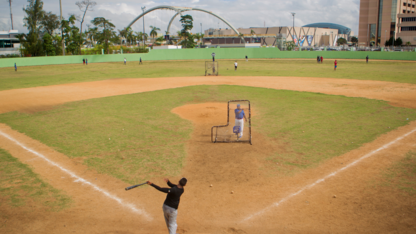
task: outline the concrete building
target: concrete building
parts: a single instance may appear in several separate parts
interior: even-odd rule
[[[359,30],[358,37],[359,45],[363,46],[376,45],[384,46],[385,42],[392,37],[396,40],[399,36],[404,44],[409,41],[412,45],[416,45],[416,25],[415,0],[361,0],[360,3]]]
[[[337,39],[341,37],[347,39],[353,34],[350,29],[347,34],[338,28],[334,27],[331,28],[327,27],[269,27],[253,27],[251,28],[238,28],[237,30],[244,36],[245,42],[249,44],[253,43],[257,43],[262,46],[276,46],[281,47],[285,42],[292,41],[294,42],[296,46],[305,47],[336,46]],[[233,30],[229,29],[211,29],[213,28],[204,31],[204,44],[219,45],[222,47],[233,47],[231,44],[237,44],[234,48],[243,43],[242,39],[235,34]]]
[[[19,50],[20,44],[20,42],[18,38],[16,38],[17,33],[18,35],[18,30],[10,30],[8,31],[0,31],[0,55],[15,54],[20,54]]]

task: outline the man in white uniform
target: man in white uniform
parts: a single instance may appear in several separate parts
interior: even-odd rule
[[[247,122],[247,118],[246,117],[243,109],[241,109],[240,104],[237,104],[237,109],[235,109],[235,126],[240,126],[240,135],[237,137],[240,138],[244,135],[243,134],[244,124],[243,117],[246,122]]]

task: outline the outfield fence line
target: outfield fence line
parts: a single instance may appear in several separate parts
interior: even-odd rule
[[[14,67],[15,62],[17,67],[24,66],[58,65],[69,64],[81,64],[83,59],[87,59],[89,63],[116,62],[122,63],[126,57],[127,62],[143,60],[143,62],[150,61],[173,60],[212,60],[211,54],[215,53],[215,59],[245,59],[245,55],[250,59],[290,59],[294,58],[315,59],[319,56],[329,59],[361,59],[365,60],[365,56],[369,56],[370,62],[372,59],[381,60],[407,60],[416,61],[416,52],[391,52],[369,51],[281,51],[277,48],[200,48],[196,49],[168,49],[152,50],[147,53],[134,53],[116,54],[94,55],[81,55],[59,56],[26,57],[8,58],[4,58],[0,59],[0,68],[5,67]]]

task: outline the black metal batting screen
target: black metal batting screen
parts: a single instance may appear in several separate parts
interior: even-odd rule
[[[229,100],[227,107],[227,124],[217,126],[213,126],[211,130],[211,141],[214,143],[230,143],[247,142],[252,144],[251,123],[251,108],[249,100]],[[244,111],[247,118],[247,123],[244,119],[242,120],[236,120],[235,115],[235,111],[237,108],[237,104],[240,104],[240,106]],[[241,139],[233,130],[236,125],[241,125],[242,121],[244,126],[240,130],[242,134]],[[239,121],[239,123],[236,122]]]
[[[206,61],[205,64],[205,76],[218,76],[219,69],[218,62]]]

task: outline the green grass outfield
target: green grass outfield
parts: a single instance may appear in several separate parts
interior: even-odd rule
[[[26,165],[22,163],[17,159],[10,155],[7,151],[0,149],[0,197],[2,198],[2,202],[15,206],[23,206],[33,201],[52,211],[59,211],[70,205],[72,201],[69,196],[59,190],[53,188],[52,186],[45,182]]]
[[[416,119],[416,110],[391,106],[383,101],[303,92],[247,87],[220,85],[222,86],[195,86],[81,101],[65,104],[54,109],[31,114],[15,112],[0,114],[0,121],[70,157],[77,157],[83,159],[83,163],[98,171],[115,177],[132,184],[156,176],[174,176],[180,173],[186,156],[185,145],[193,128],[192,123],[170,112],[174,108],[185,104],[209,102],[223,102],[234,99],[249,99],[257,114],[253,118],[253,126],[254,130],[289,146],[288,153],[271,155],[262,163],[277,162],[285,165],[284,170],[277,168],[268,168],[268,175],[283,175],[316,165],[330,158],[341,155],[377,138],[381,134],[385,133]]]
[[[200,60],[193,60],[189,61],[160,61],[144,62],[143,66],[136,62],[128,62],[125,67],[122,62],[118,63],[94,63],[87,66],[81,64],[58,65],[19,67],[16,73],[13,68],[0,68],[0,90],[4,90],[61,84],[69,83],[104,80],[115,78],[147,78],[170,77],[199,76],[204,75],[205,69],[205,62]],[[315,77],[336,78],[369,80],[390,81],[404,83],[416,83],[416,63],[412,62],[390,61],[371,61],[367,65],[364,60],[340,60],[336,73],[333,69],[333,59],[324,60],[324,64],[317,64],[315,60],[299,59],[283,60],[285,59],[266,59],[264,60],[250,60],[248,63],[243,60],[238,60],[239,64],[237,73],[234,70],[234,60],[219,60],[220,76],[286,76]]]

